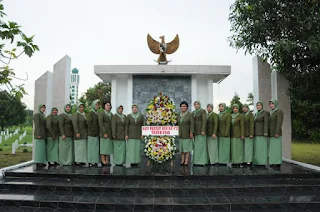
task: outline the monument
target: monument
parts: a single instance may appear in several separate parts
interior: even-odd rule
[[[45,114],[48,115],[51,113],[51,108],[54,106],[58,107],[59,113],[63,113],[65,104],[69,103],[70,99],[70,80],[71,58],[67,55],[66,55],[57,62],[55,63],[53,69],[53,73],[49,71],[46,72],[38,78],[35,82],[34,105],[34,113],[37,113],[39,104],[46,104],[46,110]]]
[[[48,107],[46,108],[51,108],[52,106],[52,102],[53,82],[53,76],[52,72],[48,71],[41,75],[35,82],[34,102],[34,112],[35,114],[38,110],[38,106],[41,104],[44,104]],[[50,113],[51,112],[47,110],[45,115],[49,115]]]
[[[54,64],[53,71],[53,92],[52,96],[53,96],[52,104],[57,107],[60,113],[64,111],[64,105],[70,102],[70,82],[71,58],[67,55],[64,56],[64,57],[60,59],[57,63]]]
[[[156,95],[161,91],[170,97],[177,104],[184,100],[191,104],[198,99],[204,106],[209,103],[213,103],[213,83],[219,83],[231,74],[231,66],[211,65],[167,65],[165,54],[159,56],[159,65],[94,65],[94,73],[105,82],[111,83],[111,101],[113,105],[123,105],[126,114],[131,112],[131,105],[134,103],[140,104],[140,112],[142,112],[146,109],[149,99]],[[156,48],[160,49],[163,45],[162,42],[150,41],[151,37],[148,34],[148,44],[152,52],[156,52]],[[179,39],[177,35],[172,44],[172,42],[166,45],[166,51],[168,54],[168,49],[172,48],[176,50],[179,45]],[[169,53],[174,52],[170,50]]]
[[[284,114],[284,118],[282,128],[282,148],[283,158],[291,159],[291,145],[292,141],[291,132],[292,131],[291,124],[291,104],[289,95],[287,93],[289,86],[288,81],[282,75],[275,71],[272,71],[270,65],[259,57],[256,55],[253,59],[253,87],[254,105],[256,105],[257,101],[261,101],[265,104],[264,107],[265,110],[269,111],[269,107],[267,103],[269,103],[270,99],[274,99],[278,100],[279,104],[279,108],[283,110]]]

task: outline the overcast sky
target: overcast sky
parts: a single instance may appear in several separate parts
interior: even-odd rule
[[[67,54],[72,58],[72,67],[78,67],[80,74],[80,94],[101,80],[94,73],[94,65],[133,65],[156,64],[153,60],[157,58],[148,48],[145,36],[149,33],[155,38],[165,34],[167,42],[171,41],[178,32],[180,39],[180,47],[176,53],[167,57],[173,61],[169,64],[188,65],[231,65],[232,74],[217,86],[218,91],[214,91],[214,98],[215,106],[221,101],[229,102],[236,91],[240,96],[242,101],[247,100],[247,94],[252,91],[253,84],[252,71],[252,55],[245,56],[243,51],[238,52],[230,47],[227,39],[231,34],[228,18],[230,5],[235,1],[229,0],[220,1],[216,0],[163,0],[159,1],[145,0],[93,0],[89,1],[79,0],[4,0],[5,11],[9,20],[17,22],[22,26],[22,30],[28,35],[35,35],[35,42],[41,49],[31,59],[25,56],[12,63],[12,67],[16,70],[17,76],[23,77],[26,71],[30,79],[24,84],[29,95],[25,96],[23,100],[29,108],[33,109],[34,81],[46,71],[53,69],[53,64]]]

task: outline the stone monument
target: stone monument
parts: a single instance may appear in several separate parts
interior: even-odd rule
[[[64,105],[70,101],[70,80],[71,72],[70,74],[71,68],[71,58],[67,55],[64,56],[64,57],[60,59],[57,63],[54,64],[53,71],[53,92],[52,96],[53,96],[52,104],[58,108],[59,113],[62,113],[64,110]]]
[[[41,104],[45,104],[47,108],[51,108],[52,106],[52,102],[53,76],[52,72],[48,71],[47,71],[35,81],[34,103],[34,113],[37,113],[38,111],[38,106]],[[47,110],[45,115],[49,115],[51,111]]]
[[[162,92],[174,101],[178,108],[181,101],[186,100],[190,105],[189,110],[191,110],[193,101],[199,100],[204,105],[209,103],[213,103],[213,83],[219,83],[231,73],[231,66],[207,65],[166,65],[168,62],[165,54],[175,53],[179,46],[179,39],[178,35],[169,43],[164,43],[164,36],[161,36],[161,42],[156,41],[148,34],[147,38],[148,46],[153,53],[160,55],[157,61],[159,65],[94,65],[94,73],[98,76],[105,82],[111,83],[111,101],[113,105],[123,105],[125,114],[130,113],[132,104],[136,103],[140,105],[140,112],[144,112],[148,104],[148,101],[160,92]],[[113,107],[113,112],[115,112],[115,107]]]
[[[266,63],[260,57],[256,56],[253,59],[253,86],[254,106],[258,100],[264,102],[264,110],[270,111],[268,104],[270,99],[274,99],[278,100],[279,104],[279,108],[284,111],[284,118],[282,128],[282,148],[283,158],[291,159],[291,145],[292,141],[291,132],[292,131],[291,124],[291,107],[290,98],[287,93],[289,86],[288,81],[282,75],[277,72],[271,70],[270,64]]]
[[[71,58],[67,54],[57,62],[55,63],[53,69],[53,73],[49,71],[46,72],[38,78],[35,82],[34,105],[34,113],[38,113],[38,104],[46,104],[46,115],[49,115],[53,106],[57,107],[60,113],[64,113],[64,108],[63,108],[65,104],[69,103],[70,99],[70,80],[71,62]]]

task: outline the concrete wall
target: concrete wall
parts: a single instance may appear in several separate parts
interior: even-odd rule
[[[70,99],[70,85],[71,59],[70,57],[66,55],[56,63],[54,64],[53,71],[53,99],[52,104],[58,108],[59,112],[60,113],[64,111],[63,109],[65,104],[69,103]]]
[[[163,94],[168,96],[175,102],[177,111],[180,111],[179,108],[181,101],[187,101],[189,105],[189,109],[191,109],[192,102],[191,101],[191,76],[177,76],[155,75],[133,75],[133,91],[132,95],[133,97],[132,102],[140,105],[140,112],[144,113],[144,112],[148,105],[148,103],[154,96],[159,94],[161,91]]]

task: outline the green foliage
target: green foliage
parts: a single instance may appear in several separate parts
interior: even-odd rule
[[[15,76],[15,71],[9,66],[12,61],[18,59],[22,55],[26,55],[30,57],[37,51],[39,51],[39,47],[33,42],[34,36],[28,36],[21,31],[21,27],[18,23],[11,21],[5,21],[4,5],[0,3],[0,56],[0,85],[5,85],[9,93],[13,94],[17,98],[21,99],[23,95],[27,94],[23,86],[23,84],[19,85],[13,85],[12,80],[14,79],[23,80]]]
[[[26,118],[27,113],[26,112],[26,106],[25,104],[21,102],[20,98],[18,98],[10,94],[6,91],[0,91],[0,126],[2,131],[3,131],[5,127],[9,127],[14,125],[18,125],[24,123]]]
[[[1,149],[0,147],[0,151],[3,151],[2,147]]]
[[[239,113],[242,113],[242,105],[243,105],[241,101],[240,102],[240,98],[238,94],[236,92],[235,94],[231,101],[230,100],[230,104],[231,105],[227,106],[227,111],[230,113],[232,113],[233,109],[232,111],[233,107],[231,107],[235,104],[238,104],[239,106]]]
[[[249,106],[253,106],[253,97],[254,99],[253,94],[251,91],[249,94],[248,92],[248,96],[246,102]]]
[[[293,137],[294,139],[303,140],[309,140],[316,141],[320,142],[320,130],[319,121],[318,117],[320,117],[320,103],[315,103],[308,101],[295,100],[295,99],[291,101],[292,115],[292,131]]]
[[[229,20],[231,24],[231,31],[233,34],[229,39],[231,46],[237,49],[244,49],[246,53],[257,54],[265,60],[271,63],[273,69],[280,72],[289,82],[289,92],[292,102],[293,136],[296,138],[305,137],[318,138],[320,113],[319,105],[320,87],[318,81],[320,77],[320,1],[316,0],[309,1],[303,0],[297,0],[293,1],[281,0],[276,1],[272,0],[255,1],[251,0],[236,0],[230,9]]]
[[[94,100],[99,99],[101,104],[103,104],[106,102],[111,100],[111,84],[109,83],[99,82],[91,88],[90,88],[80,97],[79,102],[85,103],[86,108],[90,108],[91,105]],[[101,105],[103,106],[105,105]]]
[[[27,151],[29,150],[25,148],[24,150],[23,148],[23,153],[29,152]]]

